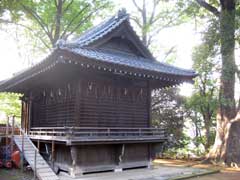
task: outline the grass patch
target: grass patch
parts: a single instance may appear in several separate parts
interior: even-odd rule
[[[33,176],[32,172],[24,172],[22,173],[20,169],[0,169],[0,179],[3,180],[30,180],[34,177]]]

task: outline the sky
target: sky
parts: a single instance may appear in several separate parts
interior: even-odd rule
[[[158,34],[157,40],[158,40],[160,46],[164,46],[164,48],[170,48],[175,46],[177,51],[176,59],[174,65],[182,68],[191,69],[192,67],[192,62],[191,58],[192,48],[197,45],[200,41],[200,36],[194,29],[194,24],[189,23],[187,24],[183,24],[179,26],[171,28],[166,29],[162,31]],[[26,65],[24,57],[20,56],[18,51],[19,47],[18,48],[19,43],[16,43],[16,39],[12,35],[2,31],[0,31],[0,51],[1,55],[0,62],[0,81],[11,77],[15,73],[27,67]],[[133,9],[133,7],[129,0],[120,0],[119,3],[119,8],[125,7],[130,14]],[[186,85],[182,86],[181,90],[181,94],[186,95],[190,95],[192,91],[192,85]],[[157,59],[161,61],[161,54]]]

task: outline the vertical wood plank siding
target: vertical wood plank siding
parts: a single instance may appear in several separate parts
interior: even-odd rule
[[[146,82],[119,78],[112,79],[114,78],[105,79],[107,78],[86,78],[66,84],[63,84],[58,87],[45,90],[39,94],[36,95],[33,103],[33,114],[32,127],[50,127],[69,126],[92,127],[149,127],[149,110],[148,106],[149,90]]]

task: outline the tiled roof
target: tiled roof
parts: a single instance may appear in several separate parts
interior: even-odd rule
[[[189,76],[194,76],[196,75],[194,71],[178,68],[158,61],[153,58],[150,59],[138,56],[132,54],[128,54],[114,51],[115,50],[105,51],[98,48],[89,48],[89,45],[94,42],[103,37],[115,29],[119,27],[122,23],[126,21],[129,23],[129,16],[125,10],[119,10],[118,14],[98,25],[89,30],[75,40],[74,40],[63,45],[62,48],[71,52],[73,52],[82,56],[90,58],[98,61],[115,64],[127,66],[140,69],[145,70],[174,75]],[[147,50],[146,46],[143,48]]]
[[[114,16],[107,20],[103,22],[89,30],[84,33],[78,38],[66,44],[66,46],[71,46],[71,45],[75,46],[80,47],[86,46],[97,40],[101,38],[110,32],[118,27],[125,21],[129,19],[129,15],[128,14],[121,11],[119,11],[118,15]]]
[[[175,67],[155,60],[154,61],[150,61],[149,59],[134,55],[125,53],[117,52],[113,50],[109,51],[97,49],[81,48],[71,48],[73,49],[67,48],[62,48],[66,50],[77,54],[97,61],[109,63],[114,64],[121,65],[133,68],[141,69],[142,70],[153,71],[158,73],[162,73],[166,74],[184,76],[191,76],[191,77],[196,75],[194,71]]]
[[[185,81],[191,81],[196,75],[195,71],[178,68],[158,61],[154,59],[149,51],[142,43],[134,32],[129,23],[129,15],[124,11],[119,11],[118,15],[114,16],[106,21],[94,27],[81,35],[80,37],[73,41],[66,43],[60,40],[58,45],[57,43],[57,48],[53,50],[51,54],[44,60],[34,66],[23,71],[17,74],[13,77],[5,81],[0,81],[0,91],[9,89],[10,87],[14,87],[23,82],[31,78],[52,68],[58,63],[63,63],[55,59],[52,57],[57,57],[59,50],[67,51],[89,59],[94,62],[99,62],[104,64],[113,65],[119,65],[119,68],[134,68],[138,70],[142,70],[149,75],[158,73],[160,74],[155,75],[160,77],[165,74],[165,76],[171,75],[173,77],[168,79],[177,79],[182,82]],[[145,52],[143,56],[139,56],[121,51],[111,50],[102,49],[97,47],[91,46],[93,43],[109,34],[114,30],[121,26],[125,21],[129,29],[130,27],[130,33],[135,39],[135,43],[139,47],[141,52]],[[78,61],[83,61],[83,59],[79,58]]]

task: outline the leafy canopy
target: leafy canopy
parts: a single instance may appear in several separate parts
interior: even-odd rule
[[[10,116],[10,115],[14,115],[19,117],[21,114],[21,103],[19,99],[21,96],[20,94],[8,93],[0,93],[0,112],[5,113],[5,115]]]
[[[20,0],[4,0],[0,2],[0,23],[7,24],[13,24],[22,28],[23,28],[27,36],[31,38],[31,41],[37,41],[37,45],[39,46],[39,49],[50,49],[54,46],[58,39],[66,39],[75,35],[81,33],[87,29],[92,26],[94,20],[99,17],[106,15],[110,10],[113,6],[110,0]]]

